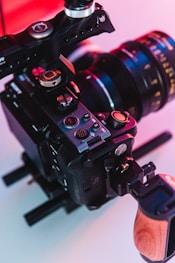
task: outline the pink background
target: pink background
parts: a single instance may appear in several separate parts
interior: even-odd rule
[[[120,263],[124,262],[139,263],[145,262],[140,256],[133,243],[133,226],[138,203],[129,195],[122,198],[118,198],[107,204],[97,211],[90,212],[84,206],[70,215],[66,215],[62,209],[56,212],[31,228],[28,227],[22,216],[25,213],[29,211],[46,200],[45,195],[35,183],[29,186],[27,184],[31,177],[27,177],[18,183],[7,189],[0,179],[0,262],[7,263],[51,263],[90,263],[102,263],[113,262]],[[175,15],[174,17],[175,4],[174,0],[156,0],[152,1],[138,0],[124,0],[120,1],[104,0],[99,1],[109,13],[116,30],[113,34],[106,34],[93,38],[94,43],[98,44],[103,50],[108,51],[116,47],[124,41],[136,38],[154,29],[158,29],[166,32],[175,38]],[[171,102],[162,110],[155,114],[151,114],[143,119],[138,125],[138,135],[136,136],[135,147],[163,131],[169,129],[174,135],[175,127],[175,102]],[[19,166],[21,162],[20,155],[23,149],[15,139],[9,130],[4,116],[0,107],[0,174],[4,174]],[[158,173],[166,173],[175,176],[175,139],[172,140],[150,153],[150,154],[139,160],[139,164],[142,165],[150,161],[155,162]],[[34,12],[36,6],[31,4],[31,8],[23,11]],[[3,79],[0,91],[3,91]],[[18,12],[16,19],[21,15]],[[168,262],[174,262],[174,258]]]

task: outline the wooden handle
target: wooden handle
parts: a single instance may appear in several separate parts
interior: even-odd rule
[[[147,217],[139,208],[138,210],[135,221],[134,228],[134,240],[135,244],[141,255],[142,255],[152,261],[161,261],[165,258],[166,254],[166,245],[168,229],[168,222],[163,220],[157,220]]]

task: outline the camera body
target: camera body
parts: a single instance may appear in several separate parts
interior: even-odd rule
[[[118,167],[125,156],[132,157],[132,147],[136,130],[136,120],[126,112],[118,111],[93,113],[79,100],[80,92],[79,87],[71,79],[69,83],[64,83],[64,75],[73,74],[70,68],[66,67],[65,60],[61,54],[60,56],[61,65],[65,65],[64,69],[57,65],[52,65],[52,71],[39,67],[29,69],[25,72],[18,75],[6,85],[6,90],[1,94],[2,105],[8,121],[11,130],[18,140],[23,146],[27,154],[44,179],[49,184],[54,184],[59,189],[60,185],[67,192],[75,203],[80,205],[84,204],[91,209],[97,208],[109,200],[115,197],[116,193],[113,189],[108,171],[111,166]],[[56,195],[56,192],[51,195]]]
[[[81,102],[79,98],[80,92],[79,87],[74,83],[75,73],[74,67],[60,52],[63,50],[67,50],[72,46],[89,37],[104,32],[112,32],[114,29],[107,15],[102,6],[91,1],[87,3],[85,0],[81,10],[77,9],[76,4],[68,1],[65,10],[49,21],[40,21],[28,27],[25,31],[13,36],[9,35],[5,36],[0,39],[0,76],[1,78],[12,73],[15,75],[14,79],[6,84],[5,90],[1,95],[2,105],[8,121],[11,130],[23,146],[28,157],[31,162],[30,167],[33,165],[40,175],[34,176],[36,181],[39,183],[50,198],[54,198],[62,192],[67,192],[76,204],[85,204],[90,207],[97,207],[105,202],[106,196],[104,172],[100,174],[103,171],[102,160],[107,153],[112,151],[114,147],[104,150],[98,150],[95,155],[96,148],[104,147],[107,138],[110,142],[111,132],[105,123],[107,117],[105,112],[103,123],[89,110]],[[82,14],[78,18],[77,14]],[[117,137],[118,133],[112,137]],[[91,153],[93,148],[94,154]],[[68,17],[72,15],[76,17]]]

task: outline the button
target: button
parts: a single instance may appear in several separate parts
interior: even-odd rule
[[[128,117],[125,112],[115,111],[114,110],[111,114],[112,118],[117,121],[120,122],[126,122],[128,119]]]
[[[70,117],[66,117],[64,120],[64,125],[68,128],[72,128],[76,127],[79,123],[79,119],[78,118],[73,116],[68,116]]]
[[[91,117],[89,113],[85,113],[83,116],[83,120],[86,121],[90,120]]]
[[[128,116],[129,116],[127,112],[117,111],[112,111],[109,117],[108,122],[111,124],[113,128],[119,129],[125,126],[125,125],[128,121]]]
[[[75,135],[77,138],[82,140],[87,138],[89,136],[89,132],[85,129],[80,129],[76,131]]]
[[[96,122],[95,122],[92,127],[94,131],[97,131],[100,127],[100,125]]]

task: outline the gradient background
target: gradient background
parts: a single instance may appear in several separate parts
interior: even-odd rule
[[[97,211],[91,212],[84,207],[80,208],[69,216],[65,214],[63,210],[59,210],[39,223],[30,228],[21,216],[46,200],[45,195],[36,184],[28,185],[30,176],[7,189],[0,179],[0,262],[5,263],[46,263],[50,262],[55,263],[100,263],[113,262],[120,263],[124,262],[139,263],[145,262],[140,256],[135,247],[133,241],[133,227],[137,206],[136,202],[131,196],[126,196],[122,198],[118,198],[107,204]],[[158,29],[166,32],[175,38],[175,15],[174,17],[175,4],[174,0],[156,0],[152,1],[138,0],[124,0],[120,1],[104,0],[99,1],[109,13],[116,30],[112,35],[105,34],[93,38],[94,43],[98,44],[103,50],[108,51],[117,46],[124,41],[135,38],[155,29]],[[48,1],[50,7],[46,4],[39,1],[17,1],[9,2],[8,6],[6,1],[4,0],[4,10],[6,14],[5,21],[7,33],[13,33],[42,17],[48,18],[54,15],[58,11],[54,7],[60,5],[62,1]],[[143,119],[138,125],[138,132],[135,143],[135,147],[163,131],[169,129],[174,135],[175,127],[174,115],[175,111],[175,101],[170,103],[162,110],[155,114],[151,114]],[[20,155],[23,150],[10,132],[3,114],[0,107],[0,172],[2,175],[21,165]],[[139,164],[142,165],[150,161],[154,161],[157,167],[157,172],[175,175],[175,138],[150,153],[150,154],[139,160]],[[6,80],[2,80],[0,90],[3,91],[3,82]],[[169,262],[175,262],[173,257]]]

